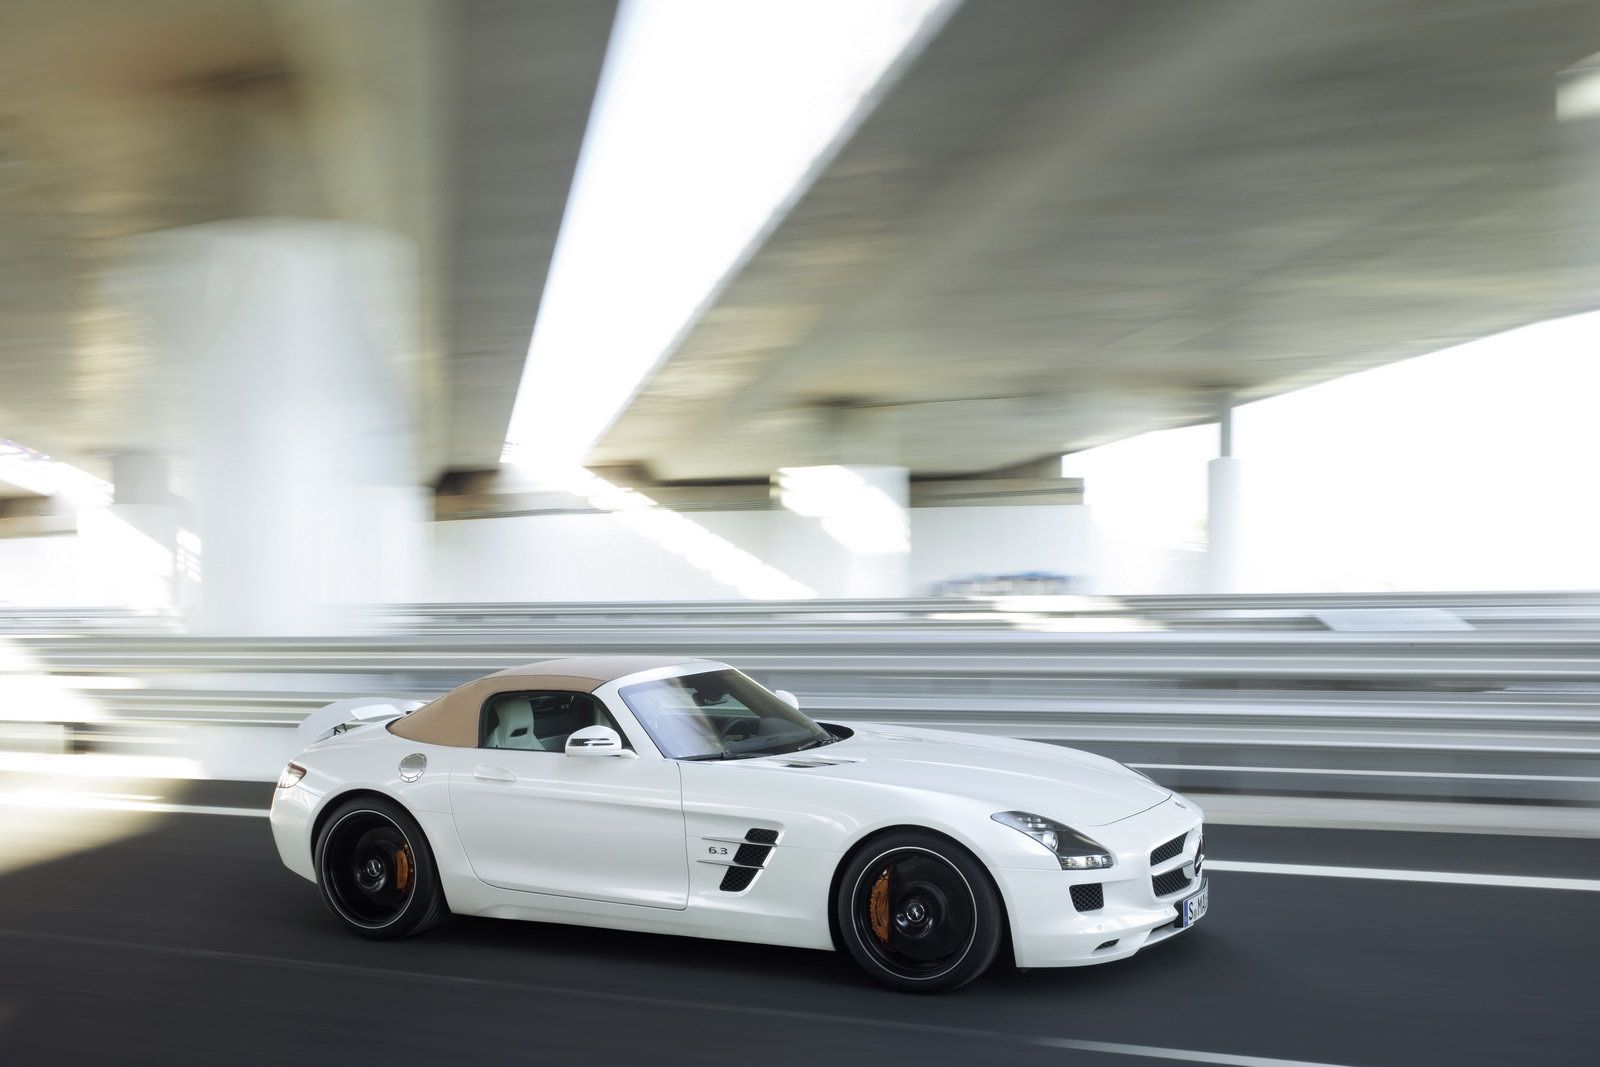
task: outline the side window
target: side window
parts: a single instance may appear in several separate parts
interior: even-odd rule
[[[554,752],[564,752],[567,739],[574,732],[590,725],[606,725],[622,735],[624,748],[632,747],[613,717],[598,700],[588,694],[565,692],[520,691],[497,694],[485,701],[480,717],[480,748]]]

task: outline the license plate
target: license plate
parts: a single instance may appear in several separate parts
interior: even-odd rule
[[[1179,902],[1178,907],[1181,927],[1186,928],[1192,925],[1206,914],[1208,903],[1208,884],[1203,883],[1199,890]]]

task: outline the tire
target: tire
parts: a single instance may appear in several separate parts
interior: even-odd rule
[[[926,831],[894,831],[870,841],[849,861],[839,880],[834,903],[836,924],[844,947],[861,968],[884,985],[905,992],[933,993],[956,989],[981,975],[997,957],[1004,928],[1003,904],[986,869],[970,853],[945,837]]]
[[[421,827],[399,804],[379,797],[357,797],[338,805],[329,815],[316,843],[314,855],[317,883],[325,904],[345,928],[359,936],[375,940],[391,940],[417,935],[435,926],[449,915],[434,859]]]

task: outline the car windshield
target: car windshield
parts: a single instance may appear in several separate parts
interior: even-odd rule
[[[835,737],[777,696],[738,671],[729,669],[655,680],[622,687],[619,693],[665,757],[675,759],[730,759],[793,752],[834,741]]]

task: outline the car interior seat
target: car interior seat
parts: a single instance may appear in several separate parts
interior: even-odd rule
[[[537,694],[532,697],[509,695],[497,697],[487,712],[485,744],[491,748],[562,752],[571,734],[586,726],[603,725],[616,729],[616,725],[597,700],[581,694]]]
[[[490,711],[489,731],[485,741],[489,747],[503,749],[539,750],[543,748],[535,734],[533,709],[529,700],[523,697],[502,697],[496,700]]]

